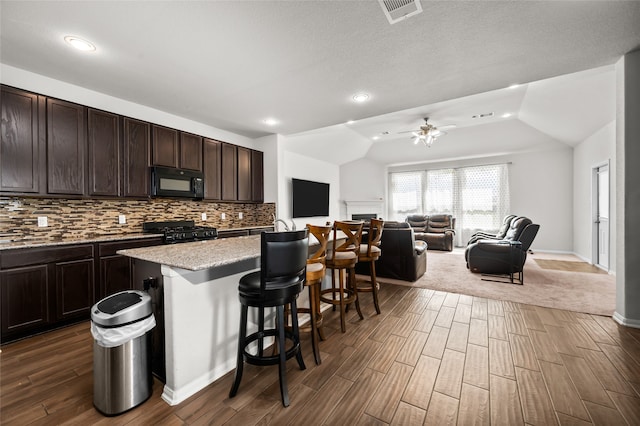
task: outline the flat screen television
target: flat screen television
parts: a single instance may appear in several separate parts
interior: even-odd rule
[[[292,190],[293,218],[325,216],[329,216],[329,194],[330,186],[328,183],[324,183],[292,178]]]

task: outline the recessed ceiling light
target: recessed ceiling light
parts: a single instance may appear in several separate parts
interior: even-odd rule
[[[279,124],[279,121],[275,119],[271,118],[268,118],[262,121],[269,126],[273,126]]]
[[[510,113],[505,113],[500,117],[504,118],[508,118],[512,116],[512,114]]]
[[[377,140],[381,137],[377,136],[373,136],[372,138],[373,140]]]
[[[64,36],[65,43],[66,42],[75,48],[82,51],[95,51],[96,47],[91,43],[85,40],[78,37],[72,36]]]
[[[361,103],[367,101],[370,97],[370,95],[365,93],[360,93],[353,95],[353,97],[352,97],[355,102]]]
[[[512,84],[506,88],[510,89],[514,89],[520,86],[520,84],[516,84],[518,83],[514,84]]]

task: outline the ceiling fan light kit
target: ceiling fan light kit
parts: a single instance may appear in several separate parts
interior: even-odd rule
[[[427,147],[430,148],[437,138],[441,136],[446,134],[446,132],[441,131],[433,125],[428,122],[428,117],[424,117],[425,124],[420,126],[420,129],[412,132],[414,139],[414,144],[421,142]],[[453,125],[446,127],[454,127]]]

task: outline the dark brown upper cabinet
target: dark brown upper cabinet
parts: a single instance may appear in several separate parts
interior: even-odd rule
[[[203,138],[197,135],[181,132],[180,133],[180,155],[179,160],[180,168],[199,171],[203,170],[202,162],[203,144]]]
[[[179,165],[178,161],[179,153],[178,145],[179,147],[178,131],[174,129],[164,127],[156,125],[152,125],[152,165],[157,166],[161,166],[177,168]]]
[[[202,137],[195,135],[156,125],[152,125],[152,165],[202,171]]]
[[[3,86],[0,93],[1,113],[0,167],[0,192],[31,193],[44,192],[45,181],[44,144],[44,130],[40,128],[40,123],[45,123],[44,118],[39,121],[39,114],[44,114],[44,105],[45,99],[35,94]]]
[[[86,107],[79,105],[55,99],[47,98],[47,193],[54,194],[81,195],[85,194],[86,142]]]
[[[124,118],[123,124],[124,130],[123,157],[123,189],[122,194],[126,197],[146,197],[150,195],[150,154],[151,126],[149,123],[128,118]]]
[[[221,147],[222,143],[215,140],[205,138],[203,142],[203,171],[205,183],[205,193],[204,198],[210,200],[221,200]]]
[[[238,185],[237,176],[237,146],[226,143],[222,143],[221,148],[221,199],[224,201],[237,201],[237,189]]]
[[[251,167],[252,193],[252,201],[257,202],[264,202],[264,193],[263,160],[263,152],[259,151],[252,150]]]
[[[88,148],[89,158],[88,162],[89,170],[89,195],[102,196],[120,196],[120,168],[121,160],[120,125],[120,116],[102,111],[88,109]]]
[[[252,201],[252,192],[251,163],[252,155],[250,149],[242,147],[237,147],[238,172],[238,201]]]

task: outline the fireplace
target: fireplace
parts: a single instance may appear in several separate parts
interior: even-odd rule
[[[368,221],[371,219],[377,219],[377,214],[375,213],[364,213],[360,214],[352,214],[351,217],[352,220],[359,220]]]
[[[372,218],[379,218],[384,217],[384,211],[383,201],[381,199],[377,200],[345,201],[346,206],[346,213],[345,217],[354,220],[368,220]]]

